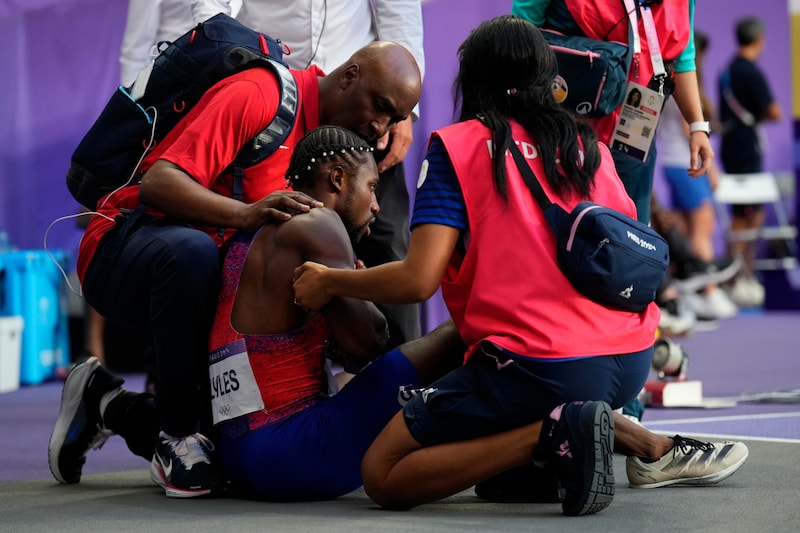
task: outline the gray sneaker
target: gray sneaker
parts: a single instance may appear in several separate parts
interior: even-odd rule
[[[676,484],[687,485],[708,485],[715,484],[725,479],[738,470],[748,457],[749,451],[745,443],[728,441],[713,443],[703,442],[675,435],[672,439],[675,443],[671,451],[655,462],[646,463],[635,457],[628,457],[626,461],[626,470],[630,488],[653,488]]]
[[[98,450],[113,433],[104,427],[100,411],[100,402],[105,393],[119,389],[123,383],[122,379],[112,374],[102,366],[97,358],[91,357],[71,368],[64,384],[58,415],[49,443],[48,460],[51,472],[58,482],[68,484],[79,483],[88,450]]]

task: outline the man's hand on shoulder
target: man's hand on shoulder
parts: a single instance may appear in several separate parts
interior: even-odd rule
[[[301,192],[287,191],[274,191],[259,201],[245,206],[245,220],[241,228],[252,232],[267,222],[282,222],[290,219],[292,215],[309,212],[314,207],[323,207],[322,203]]]

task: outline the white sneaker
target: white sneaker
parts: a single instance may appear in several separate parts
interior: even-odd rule
[[[698,319],[705,320],[715,320],[733,317],[737,314],[738,310],[736,306],[731,302],[719,288],[715,288],[711,292],[704,294],[693,293],[685,295],[685,302],[694,312]]]
[[[760,284],[756,278],[752,277],[740,276],[735,281],[730,292],[730,298],[734,303],[740,307],[758,307],[764,304],[765,292],[764,287]]]
[[[752,296],[752,302],[754,307],[758,307],[763,306],[765,299],[765,289],[763,285],[754,277],[748,279],[748,283],[750,292]]]
[[[718,319],[730,318],[735,316],[738,312],[738,308],[730,299],[723,290],[718,287],[716,287],[705,293],[705,299],[709,309],[716,317]]]
[[[161,431],[150,466],[151,481],[164,488],[167,497],[180,498],[189,498],[207,495],[222,484],[222,479],[212,460],[212,455],[215,449],[213,443],[206,437],[199,433],[180,438],[174,438]]]
[[[661,315],[659,323],[659,329],[661,333],[667,336],[685,336],[691,334],[696,321],[693,316],[683,316],[672,314],[667,308],[661,307]]]
[[[672,439],[675,443],[672,449],[660,459],[651,463],[646,463],[635,457],[628,457],[626,461],[626,471],[630,487],[635,488],[653,488],[676,484],[691,485],[708,485],[715,484],[725,479],[738,470],[748,457],[749,451],[745,443],[726,441],[715,443],[707,443],[675,435]]]

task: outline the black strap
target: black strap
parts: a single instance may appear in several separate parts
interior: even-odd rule
[[[273,154],[288,136],[292,129],[297,116],[298,100],[298,89],[295,81],[288,68],[276,61],[268,59],[263,62],[265,66],[271,68],[276,75],[279,83],[281,98],[277,111],[269,125],[254,139],[239,151],[232,165],[233,180],[232,185],[232,198],[241,202],[243,197],[243,172],[245,167],[253,166]],[[219,228],[217,234],[219,238],[223,238],[226,232],[226,228]]]
[[[535,176],[520,150],[516,144],[512,139],[509,149],[524,180],[539,205],[543,211],[553,203],[547,197],[541,185]]]
[[[237,155],[235,162],[245,168],[258,164],[275,152],[288,136],[292,129],[297,118],[298,103],[298,87],[289,69],[277,61],[268,59],[262,62],[264,66],[272,70],[276,76],[279,84],[281,98],[275,115],[267,127],[241,149]]]
[[[242,165],[235,162],[233,168],[232,198],[241,201],[243,197],[243,169]]]
[[[271,122],[251,141],[241,148],[231,166],[233,175],[232,192],[232,198],[241,201],[243,196],[243,170],[261,162],[274,153],[286,139],[291,131],[297,118],[298,100],[298,87],[289,69],[282,64],[271,59],[267,59],[260,62],[266,67],[271,69],[275,74],[278,80],[281,97],[276,113]]]

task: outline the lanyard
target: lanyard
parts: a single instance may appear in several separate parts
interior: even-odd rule
[[[660,79],[659,94],[663,94],[663,86],[666,73],[654,21],[651,10],[648,6],[641,6],[642,20],[647,40],[652,67],[653,67],[654,77]],[[638,57],[641,51],[641,44],[638,29],[637,6],[634,5],[634,0],[623,0],[632,30],[632,44],[634,52],[635,70],[634,74],[638,78]]]
[[[655,76],[660,78],[666,76],[666,72],[663,61],[657,34],[651,10],[649,7],[641,7],[645,32],[647,39],[650,55]]]

